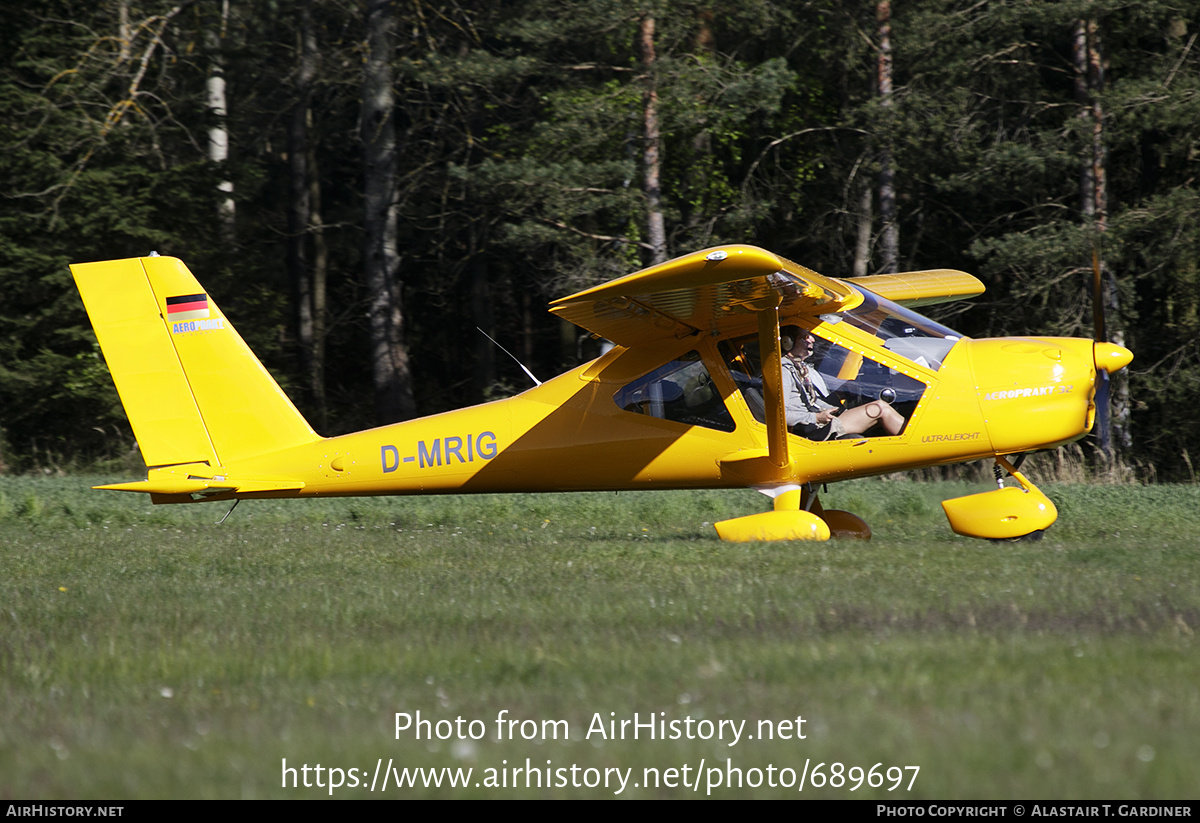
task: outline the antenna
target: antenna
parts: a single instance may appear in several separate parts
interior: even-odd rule
[[[226,520],[233,512],[241,501],[241,498],[235,498],[233,504],[227,513],[221,519],[216,525],[222,525]]]
[[[479,327],[477,325],[477,330],[502,351],[515,361],[528,377],[538,386],[543,385],[525,365],[520,362],[515,356]]]

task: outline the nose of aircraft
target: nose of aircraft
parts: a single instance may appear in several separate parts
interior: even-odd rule
[[[1094,345],[1094,359],[1097,370],[1102,370],[1111,375],[1128,365],[1133,358],[1133,354],[1129,349],[1116,344],[1097,341]]]
[[[1109,375],[1127,365],[1132,359],[1132,353],[1122,346],[1079,338],[1001,338],[969,341],[969,352],[982,412],[994,448],[1001,454],[1051,447],[1077,439],[1092,429],[1099,405],[1107,403],[1106,393]]]

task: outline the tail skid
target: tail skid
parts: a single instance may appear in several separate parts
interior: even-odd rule
[[[252,457],[320,439],[182,262],[172,257],[150,257],[72,265],[71,269],[150,474],[149,480],[104,488],[172,494],[204,494],[245,489],[233,484],[222,486],[218,470]]]

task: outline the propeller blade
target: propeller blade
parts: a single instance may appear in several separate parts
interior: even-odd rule
[[[1095,396],[1096,418],[1094,429],[1097,435],[1099,447],[1105,455],[1110,455],[1112,450],[1111,435],[1110,404],[1110,374],[1104,370],[1097,370],[1096,377],[1096,391]]]
[[[1102,367],[1097,362],[1095,403],[1096,411],[1095,430],[1102,453],[1107,456],[1112,455],[1110,406],[1110,375],[1108,369]],[[1098,240],[1093,246],[1092,254],[1093,274],[1093,313],[1095,344],[1107,344],[1107,335],[1105,325],[1102,276],[1099,252],[1099,245]]]

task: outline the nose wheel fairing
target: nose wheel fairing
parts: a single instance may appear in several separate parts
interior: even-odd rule
[[[997,457],[997,481],[1000,487],[991,491],[943,501],[942,505],[953,532],[964,536],[998,540],[1018,538],[1043,531],[1057,520],[1057,510],[1052,501],[1002,457]],[[1004,487],[998,471],[1002,467],[1019,483],[1020,487]]]

